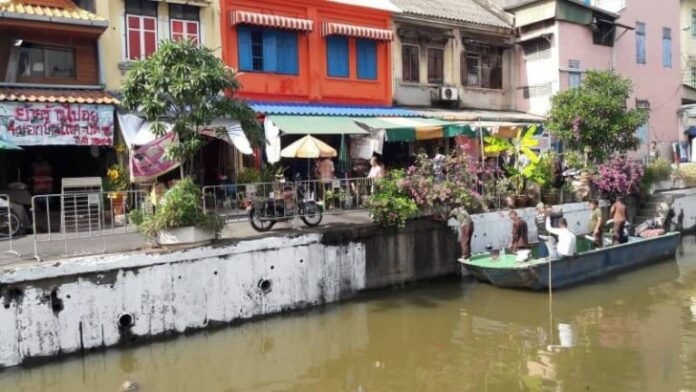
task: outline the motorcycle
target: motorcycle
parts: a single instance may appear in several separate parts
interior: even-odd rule
[[[0,198],[0,238],[15,237],[25,232],[30,223],[25,207],[16,203],[9,203],[5,198]]]
[[[273,195],[263,200],[255,201],[253,206],[249,207],[249,220],[253,229],[259,232],[268,232],[277,222],[289,222],[298,215],[307,227],[314,227],[319,225],[323,218],[323,207],[313,199],[309,197],[303,187],[298,186],[296,192],[296,197],[293,197],[292,186],[287,186],[283,191],[282,198],[277,198]],[[297,199],[297,204],[296,209],[292,202]]]

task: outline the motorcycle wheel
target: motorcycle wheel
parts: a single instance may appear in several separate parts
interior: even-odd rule
[[[252,207],[249,212],[249,221],[253,229],[259,232],[266,232],[270,230],[274,226],[275,222],[268,220],[261,219],[256,212],[256,208]]]
[[[17,215],[13,213],[8,214],[7,212],[0,212],[0,238],[5,238],[10,236],[14,237],[23,232],[23,225]],[[12,230],[10,231],[10,226]]]
[[[309,227],[313,227],[318,226],[321,222],[323,218],[323,214],[320,206],[315,202],[307,202],[304,207],[301,211],[301,218],[304,223]]]

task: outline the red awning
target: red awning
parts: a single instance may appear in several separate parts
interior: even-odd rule
[[[391,30],[352,25],[336,23],[324,22],[322,26],[322,32],[323,36],[336,35],[342,35],[376,40],[389,41],[393,41],[393,33]]]
[[[246,24],[292,30],[305,31],[313,31],[313,21],[309,20],[275,15],[265,14],[243,11],[232,11],[231,19],[232,21],[232,25],[239,24]]]

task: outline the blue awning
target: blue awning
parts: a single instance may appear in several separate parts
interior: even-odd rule
[[[696,137],[696,126],[692,126],[688,128],[683,132],[689,136],[694,137]]]
[[[339,105],[305,104],[279,103],[257,102],[248,102],[252,109],[258,113],[262,113],[266,115],[287,115],[310,116],[341,116],[364,117],[422,117],[422,114],[411,110],[401,108],[385,106],[361,106]]]

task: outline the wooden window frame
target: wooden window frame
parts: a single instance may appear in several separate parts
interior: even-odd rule
[[[435,84],[439,85],[444,84],[445,80],[444,70],[445,58],[445,52],[443,47],[426,47],[427,73],[427,78],[428,84]],[[431,77],[431,73],[430,52],[433,51],[438,51],[442,54],[441,61],[441,68],[440,66],[441,77],[439,80]]]
[[[201,35],[200,22],[191,20],[183,19],[179,19],[171,18],[170,21],[170,40],[174,41],[182,39],[187,40],[192,40],[197,46],[201,44]],[[177,22],[182,23],[184,32],[180,34],[175,34],[173,26]],[[188,32],[188,24],[195,24],[196,28],[195,35]],[[181,36],[179,38],[175,38],[175,35]]]
[[[20,76],[18,68],[17,70],[17,80],[21,82],[37,83],[55,81],[76,81],[78,72],[76,52],[74,47],[55,45],[50,44],[32,43],[35,48],[40,48],[42,53],[42,63],[44,68],[43,72],[43,76]],[[51,50],[71,52],[73,63],[73,77],[57,77],[47,76],[46,56],[44,52],[48,49]],[[17,68],[20,67],[17,63]]]
[[[420,83],[421,78],[420,75],[420,46],[412,44],[402,44],[402,49],[401,53],[402,57],[402,81],[410,83]],[[415,49],[415,56],[416,64],[415,70],[411,69],[411,76],[415,76],[415,78],[406,78],[404,72],[405,65],[404,50],[407,47],[411,49],[411,50]],[[409,58],[409,68],[414,65],[410,63],[412,58]]]
[[[142,59],[150,56],[144,52],[146,52],[145,40],[144,38],[146,33],[150,32],[154,32],[154,50],[156,51],[158,47],[159,36],[158,27],[158,21],[157,17],[134,14],[125,14],[126,36],[126,49],[127,59],[131,61]],[[131,54],[132,48],[133,50],[130,40],[130,31],[138,31],[140,36],[140,56],[136,58]],[[140,29],[134,29],[129,26],[129,18],[135,18],[139,20]],[[154,30],[149,30],[144,28],[144,21],[148,19],[152,20],[154,24]]]

